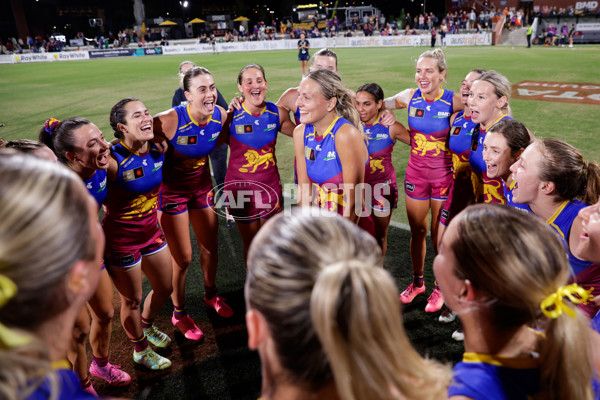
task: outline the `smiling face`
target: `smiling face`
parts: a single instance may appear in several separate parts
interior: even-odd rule
[[[502,133],[490,131],[486,134],[483,145],[483,160],[485,161],[487,168],[487,174],[489,178],[496,178],[500,177],[506,181],[511,172],[510,169],[511,165],[517,161],[517,157],[512,157],[510,147],[509,147],[506,139]]]
[[[334,107],[330,105],[331,99],[327,101],[321,92],[321,86],[312,79],[306,78],[301,83],[298,89],[298,98],[295,105],[300,110],[300,122],[304,124],[312,124],[324,118]]]
[[[468,74],[463,81],[459,90],[459,92],[461,96],[461,102],[463,105],[467,105],[468,100],[471,88],[474,82],[480,75],[479,73],[473,71]]]
[[[85,169],[93,171],[98,170],[106,170],[108,166],[109,145],[106,141],[102,133],[96,125],[90,123],[80,127],[73,132],[75,140],[74,144],[78,151],[67,154],[67,158],[71,161],[71,163],[76,165],[75,170]]]
[[[490,83],[485,81],[477,80],[472,85],[467,105],[470,107],[472,121],[486,126],[493,122],[500,115],[502,107],[505,105],[506,101],[505,97],[498,98],[495,92],[495,87]]]
[[[361,121],[368,125],[373,125],[376,121],[379,114],[379,111],[382,106],[383,102],[382,100],[376,102],[375,97],[371,93],[364,91],[359,91],[356,95],[355,105],[358,112],[360,116]]]
[[[516,183],[513,193],[513,201],[517,203],[529,204],[533,204],[541,195],[540,191],[542,187],[543,183],[539,176],[539,166],[542,160],[542,155],[535,143],[528,146],[517,161],[509,168],[513,175],[513,179]]]
[[[440,72],[437,60],[429,57],[420,58],[417,63],[415,75],[415,80],[419,88],[424,95],[435,96],[440,88],[440,86],[444,79],[446,74],[445,70]]]
[[[255,108],[262,108],[265,102],[267,87],[267,83],[262,72],[256,68],[249,68],[243,72],[241,78],[241,83],[238,84],[238,90],[243,94],[244,102],[247,102]]]
[[[124,105],[123,109],[125,112],[125,124],[118,124],[126,142],[131,147],[133,142],[146,142],[154,138],[153,129],[153,119],[144,105],[141,101],[131,101]]]
[[[582,221],[582,232],[580,236],[573,252],[576,257],[585,260],[591,261],[600,265],[600,201],[579,211],[579,215]]]
[[[217,90],[212,75],[208,74],[201,74],[190,79],[189,84],[189,91],[184,92],[187,99],[193,112],[198,113],[204,118],[212,115],[214,111],[215,105],[217,98]]]

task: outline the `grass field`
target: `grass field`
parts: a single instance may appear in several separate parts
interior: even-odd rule
[[[108,120],[109,109],[119,100],[126,97],[137,97],[143,101],[153,115],[169,108],[173,93],[178,84],[176,73],[180,62],[189,59],[211,70],[219,89],[227,100],[237,94],[236,80],[240,69],[248,63],[259,63],[265,68],[269,85],[269,100],[276,101],[285,89],[298,85],[301,74],[295,51],[262,52],[168,56],[152,56],[46,63],[0,65],[0,122],[6,125],[0,129],[0,137],[11,139],[20,138],[35,138],[44,121],[51,116],[61,119],[73,116],[83,116],[98,125],[108,139],[113,137]],[[464,76],[473,68],[495,69],[506,76],[513,83],[529,80],[600,84],[600,76],[597,72],[600,64],[600,52],[597,46],[570,48],[450,47],[445,50],[448,67],[446,88],[457,91]],[[600,142],[593,139],[600,114],[597,106],[513,99],[511,103],[514,118],[518,119],[537,135],[561,138],[579,148],[587,159],[600,159]],[[366,82],[379,82],[387,95],[392,95],[405,88],[414,87],[414,63],[419,54],[428,48],[401,47],[395,48],[337,49],[340,72],[347,87],[353,89]],[[284,136],[278,141],[277,152],[278,163],[283,183],[293,183],[293,147],[290,139]],[[395,151],[394,160],[399,182],[403,181],[409,153],[407,147],[400,143]],[[403,197],[393,220],[406,223]],[[395,111],[398,120],[406,124],[407,114],[405,110]]]
[[[167,109],[178,83],[176,74],[179,62],[189,59],[211,70],[222,93],[228,100],[237,93],[236,78],[240,69],[249,62],[264,65],[269,83],[269,99],[275,102],[285,89],[297,85],[301,77],[295,50],[211,55],[156,56],[0,66],[0,124],[0,136],[8,139],[35,138],[44,121],[51,116],[61,119],[73,116],[84,116],[99,126],[109,140],[113,137],[108,121],[109,109],[120,99],[131,96],[140,98],[153,115]],[[231,320],[223,320],[208,312],[202,303],[203,287],[197,251],[187,281],[188,309],[205,333],[205,340],[198,344],[187,341],[170,326],[172,306],[168,303],[156,323],[175,337],[175,345],[166,353],[175,364],[171,370],[160,373],[150,373],[133,365],[130,346],[115,317],[111,361],[120,365],[135,377],[130,388],[114,389],[94,380],[95,387],[102,394],[141,398],[238,399],[256,399],[260,394],[260,367],[258,356],[246,348],[243,288],[245,276],[241,239],[236,228],[227,229],[222,225],[219,232],[219,268],[217,283],[237,314]],[[596,46],[568,48],[531,48],[489,47],[449,48],[445,50],[449,69],[446,88],[456,91],[466,73],[474,68],[494,69],[506,75],[513,84],[526,80],[600,84],[598,69],[600,54]],[[582,151],[586,159],[600,160],[600,142],[595,136],[600,114],[598,106],[521,100],[511,100],[512,114],[538,136],[555,137],[568,141]],[[340,71],[347,87],[354,89],[364,82],[378,82],[389,96],[414,85],[414,63],[419,54],[428,48],[370,48],[366,49],[338,49]],[[405,326],[412,343],[423,354],[451,362],[458,361],[463,350],[461,345],[449,337],[458,324],[440,325],[436,316],[424,313],[426,297],[420,296],[411,304],[404,307]],[[399,287],[403,288],[412,280],[408,248],[409,232],[391,226],[388,249],[384,266],[396,277]],[[291,183],[293,153],[291,140],[284,136],[278,142],[277,155],[283,183]],[[398,181],[402,183],[409,153],[407,147],[399,143],[394,155]],[[432,251],[429,246],[424,279],[430,293],[433,281],[431,269]],[[406,223],[403,196],[393,220]],[[406,111],[396,111],[396,117],[406,124]]]

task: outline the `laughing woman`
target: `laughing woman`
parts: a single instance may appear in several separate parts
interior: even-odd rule
[[[192,259],[192,250],[189,228],[191,222],[200,252],[200,264],[203,273],[205,290],[204,301],[207,306],[214,308],[221,317],[232,317],[233,311],[217,293],[216,282],[216,275],[218,263],[218,220],[214,205],[211,172],[208,161],[208,156],[215,148],[226,117],[226,111],[215,103],[218,97],[214,80],[210,72],[203,67],[193,67],[183,76],[183,85],[188,104],[177,106],[154,117],[155,134],[165,137],[169,143],[163,175],[163,181],[161,189],[161,223],[168,241],[173,261],[173,292],[172,297],[174,308],[172,322],[187,339],[198,340],[203,337],[203,333],[187,313],[185,306],[185,286],[187,271]]]
[[[171,343],[171,338],[154,326],[153,321],[172,293],[172,272],[171,257],[157,215],[159,187],[162,181],[162,169],[165,156],[150,142],[153,138],[153,119],[142,102],[134,98],[126,98],[114,105],[110,113],[110,123],[119,142],[112,147],[108,170],[108,192],[106,202],[107,211],[102,222],[106,238],[105,262],[115,286],[121,297],[121,322],[128,337],[134,345],[133,361],[154,370],[161,370],[171,367],[171,361],[159,355],[150,348],[148,342],[158,347],[168,347]],[[150,282],[152,289],[145,298],[142,312],[142,270]]]
[[[251,242],[264,222],[281,210],[282,190],[275,154],[275,148],[278,132],[291,136],[295,126],[286,114],[285,110],[266,100],[267,82],[263,67],[256,64],[250,64],[241,69],[237,79],[238,89],[243,95],[242,109],[232,111],[223,130],[228,139],[231,152],[225,182],[229,212],[234,217],[244,243],[244,257],[246,257]],[[250,192],[250,198],[245,197]]]

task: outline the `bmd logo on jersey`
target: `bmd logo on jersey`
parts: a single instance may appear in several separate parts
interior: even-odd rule
[[[181,136],[177,138],[177,144],[180,145],[194,145],[198,143],[198,140],[197,135],[193,135],[191,136]]]
[[[123,174],[123,178],[125,182],[130,181],[144,177],[144,172],[143,167],[138,167],[131,170],[124,171]]]
[[[243,125],[236,125],[236,133],[239,134],[244,134],[253,133],[253,126],[250,124],[247,124]]]
[[[409,112],[409,116],[419,118],[423,118],[425,110],[423,109],[419,109],[411,107]]]
[[[456,127],[451,131],[451,135],[459,135],[462,128],[460,127]]]

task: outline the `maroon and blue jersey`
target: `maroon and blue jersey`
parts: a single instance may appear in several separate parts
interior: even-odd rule
[[[159,188],[162,181],[162,170],[164,162],[164,156],[153,144],[148,152],[144,154],[134,153],[121,142],[112,147],[112,152],[118,163],[118,175],[116,181],[109,181],[106,201],[107,211],[105,218],[126,221],[140,221],[153,216],[156,220],[156,212],[158,205],[158,198]]]
[[[408,122],[411,141],[411,152],[408,166],[417,169],[422,168],[430,170],[442,169],[444,175],[451,169],[452,158],[447,145],[450,128],[449,119],[453,112],[453,92],[442,89],[440,95],[433,100],[427,100],[422,95],[420,89],[417,89],[408,104]]]
[[[469,154],[471,149],[471,144],[474,132],[477,124],[473,122],[470,116],[465,116],[464,111],[459,111],[453,122],[450,132],[449,139],[449,148],[452,154],[453,174],[453,178],[455,179],[459,176],[468,178],[470,180]]]
[[[453,380],[448,389],[448,397],[457,396],[464,396],[477,400],[529,400],[541,391],[540,382],[540,358],[529,357],[517,358],[508,358],[483,354],[471,353],[466,352],[463,356],[463,360],[455,365],[453,372]]]
[[[87,392],[81,387],[81,383],[77,375],[73,370],[65,368],[60,368],[55,371],[56,378],[55,387],[47,377],[40,386],[26,397],[23,397],[27,400],[46,400],[54,397],[57,400],[88,400],[97,399],[97,396]]]
[[[502,181],[503,189],[504,196],[506,200],[506,205],[519,209],[529,211],[529,208],[526,204],[516,203],[513,200],[513,192],[516,186],[517,182],[513,179],[509,185],[507,187],[506,182]]]
[[[371,172],[368,181],[372,184],[387,182],[386,183],[396,184],[396,175],[394,167],[392,163],[392,153],[395,140],[390,137],[389,128],[381,124],[380,115],[374,125],[367,125],[363,123],[364,132],[368,140],[367,147],[369,154],[369,160]]]
[[[99,209],[105,201],[107,194],[107,170],[96,170],[92,176],[88,179],[84,181],[84,183],[90,194],[93,196],[97,203]]]
[[[489,178],[487,175],[487,166],[483,158],[483,143],[486,135],[486,131],[481,129],[479,123],[473,135],[472,145],[469,157],[469,162],[473,171],[475,172],[474,188],[476,201],[479,203],[496,203],[505,204],[506,202],[504,195],[502,180],[500,177],[496,178]],[[491,126],[504,119],[513,119],[505,114],[489,126]]]
[[[299,125],[301,123],[300,120],[300,109],[298,108],[297,107],[294,113],[294,117],[296,125]]]
[[[216,146],[217,140],[222,129],[222,116],[219,108],[216,106],[213,113],[205,125],[200,124],[194,120],[189,112],[189,106],[175,106],[178,117],[178,125],[174,137],[169,141],[170,145],[166,157],[163,173],[163,190],[193,190],[195,185],[203,180],[203,175],[210,175],[210,168],[208,160],[208,156]]]

